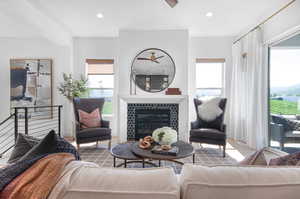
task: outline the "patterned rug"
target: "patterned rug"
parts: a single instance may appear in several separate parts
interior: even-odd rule
[[[237,163],[237,161],[228,155],[224,159],[222,156],[222,151],[217,147],[206,147],[194,146],[196,153],[195,164],[204,166],[227,165],[233,165]],[[79,151],[83,161],[93,162],[97,164],[101,167],[113,167],[113,157],[110,153],[105,147],[105,145],[101,145],[97,147],[95,144],[90,146],[81,146]],[[178,175],[181,171],[182,166],[178,164],[172,162],[166,161],[161,161],[161,167],[172,167],[174,170]],[[127,168],[142,168],[142,163],[133,163],[131,164],[127,164]],[[192,163],[192,157],[188,157],[183,159],[178,160],[185,163]],[[124,162],[124,160],[117,159],[117,165]],[[152,160],[153,163],[158,164],[158,161]],[[147,165],[144,166],[148,168],[152,166],[146,164]]]

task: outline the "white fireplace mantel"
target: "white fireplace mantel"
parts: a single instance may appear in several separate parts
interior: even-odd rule
[[[178,104],[183,102],[188,99],[188,96],[186,95],[120,95],[120,99],[128,103],[178,103]]]
[[[118,134],[121,142],[123,142],[127,141],[127,105],[131,103],[143,103],[152,104],[150,103],[157,104],[155,103],[162,104],[178,104],[179,106],[178,117],[179,138],[182,140],[187,141],[188,135],[188,116],[189,118],[188,111],[188,96],[186,95],[158,95],[152,94],[154,95],[120,95],[118,96],[119,100],[118,107],[119,105],[119,113]]]

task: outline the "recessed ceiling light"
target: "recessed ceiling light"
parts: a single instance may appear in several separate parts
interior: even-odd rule
[[[100,19],[104,17],[102,13],[98,13],[96,16],[98,17],[96,18],[100,18]]]
[[[211,12],[207,12],[206,15],[206,17],[212,17],[213,15],[213,13]]]

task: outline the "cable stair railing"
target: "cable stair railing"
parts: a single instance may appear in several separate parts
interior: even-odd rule
[[[26,135],[29,135],[34,137],[41,138],[47,134],[50,130],[54,130],[61,137],[61,119],[62,105],[56,105],[54,106],[46,106],[24,107],[16,107],[12,108],[12,112],[10,116],[3,120],[0,124],[0,158],[3,158],[6,154],[10,152],[14,146],[18,135],[18,133],[22,133]]]

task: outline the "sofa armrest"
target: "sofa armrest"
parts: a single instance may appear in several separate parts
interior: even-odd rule
[[[109,128],[110,126],[110,122],[106,120],[101,120],[101,127],[105,128]]]
[[[196,129],[200,128],[200,125],[198,120],[191,122],[191,129]]]

